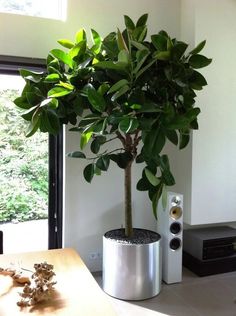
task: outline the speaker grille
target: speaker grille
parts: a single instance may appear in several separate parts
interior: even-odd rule
[[[182,228],[181,224],[179,222],[175,222],[171,224],[170,227],[170,232],[175,235],[181,232]]]
[[[181,246],[181,240],[178,238],[173,238],[170,242],[170,248],[173,250],[178,250]]]

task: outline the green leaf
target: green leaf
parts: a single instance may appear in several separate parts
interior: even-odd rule
[[[96,165],[99,169],[103,171],[107,171],[109,166],[110,160],[109,156],[107,155],[103,155],[97,160]]]
[[[126,43],[122,34],[118,28],[117,33],[117,42],[119,50],[120,51],[124,50],[128,52],[128,49]]]
[[[80,148],[83,150],[85,146],[86,146],[90,139],[93,133],[91,132],[85,132],[81,134],[80,144]]]
[[[178,60],[182,57],[186,50],[188,46],[186,43],[182,42],[178,42],[177,44],[173,46],[171,53],[173,57],[177,60]]]
[[[153,57],[158,60],[162,60],[164,61],[169,60],[171,55],[170,51],[161,51],[163,52],[158,52],[153,54]]]
[[[73,68],[73,61],[69,55],[63,51],[59,49],[54,49],[49,52],[59,60],[63,62],[63,63],[67,65],[71,68]]]
[[[45,72],[36,72],[25,69],[20,69],[19,71],[21,76],[25,79],[33,82],[36,83],[40,82],[43,77],[44,73]]]
[[[51,111],[47,111],[46,114],[48,119],[48,123],[50,127],[48,128],[48,132],[51,134],[55,135],[59,132],[60,128],[60,124],[59,119],[55,112],[50,110]]]
[[[150,182],[145,178],[141,178],[138,182],[136,186],[136,189],[139,191],[148,191],[150,188]]]
[[[101,48],[102,40],[100,36],[95,30],[91,29],[92,37],[94,42],[94,46],[90,49],[96,54],[98,54],[99,53]]]
[[[29,125],[27,130],[26,135],[27,138],[33,136],[31,135],[35,134],[38,129],[40,124],[40,120],[41,114],[38,110],[37,112],[35,112]]]
[[[165,132],[167,137],[169,141],[175,145],[178,145],[178,136],[176,131],[174,130],[166,130]]]
[[[121,50],[118,55],[118,62],[123,63],[127,65],[128,65],[130,61],[129,54],[126,50]]]
[[[95,172],[95,168],[94,164],[90,163],[92,164],[87,165],[84,169],[83,173],[84,177],[87,182],[91,183],[92,180]]]
[[[62,81],[61,80],[57,86],[61,86],[68,90],[71,90],[71,92],[74,88],[74,86],[68,83]]]
[[[71,41],[67,39],[59,39],[57,42],[64,47],[70,49],[74,46],[74,43]]]
[[[146,25],[146,24],[148,18],[148,14],[143,14],[138,20],[136,24],[136,27],[138,27]]]
[[[115,70],[120,72],[124,72],[125,71],[127,67],[127,63],[121,62],[105,61],[101,61],[103,62],[99,62],[93,65],[95,69],[96,68],[99,68],[107,70],[112,69],[110,70]]]
[[[121,120],[119,124],[119,128],[122,132],[127,133],[131,133],[133,132],[138,128],[139,124],[137,119],[135,118],[125,117],[125,118]]]
[[[110,87],[111,86],[107,83],[102,83],[99,87],[97,91],[98,93],[102,95],[102,96],[106,94]]]
[[[163,185],[162,194],[162,206],[164,210],[166,209],[167,205],[167,192],[166,185]]]
[[[48,75],[47,75],[44,80],[46,82],[54,82],[52,83],[57,82],[60,80],[60,75],[57,73],[52,73]]]
[[[93,153],[96,154],[99,152],[101,144],[100,143],[98,139],[96,137],[92,142],[90,148]]]
[[[188,144],[190,140],[190,136],[189,133],[185,133],[181,131],[180,132],[180,140],[179,149],[181,149],[185,148]]]
[[[80,29],[76,34],[75,39],[76,37],[76,42],[79,43],[80,43],[80,42],[85,40],[86,42],[86,33],[84,29]]]
[[[203,75],[196,71],[194,71],[190,79],[190,84],[191,88],[197,90],[201,90],[203,86],[206,86],[207,84],[207,82]]]
[[[102,95],[97,92],[93,86],[90,86],[87,93],[88,93],[88,99],[90,103],[94,109],[101,113],[105,110],[106,106],[106,102]]]
[[[152,198],[152,205],[154,217],[157,219],[157,206],[162,194],[163,185],[161,184],[160,183],[157,187],[157,189],[154,194]]]
[[[166,37],[159,34],[154,34],[156,35],[152,35],[151,38],[152,43],[157,50],[159,52],[168,50],[167,49],[167,39]]]
[[[125,24],[127,29],[134,30],[135,29],[135,25],[131,18],[129,16],[125,15],[124,14],[124,18]]]
[[[79,151],[73,151],[75,152],[71,152],[67,154],[68,157],[79,158],[84,158],[82,159],[86,158],[85,154],[83,152]]]
[[[24,95],[23,97],[19,97],[14,100],[14,104],[19,107],[23,109],[29,109],[31,106],[25,97]]]
[[[75,60],[79,58],[82,54],[83,55],[86,49],[86,43],[85,41],[81,41],[81,42],[77,44],[74,46],[73,47],[68,53],[69,57],[70,55],[71,60]]]
[[[145,174],[148,180],[153,186],[157,186],[160,182],[160,178],[159,180],[148,168],[143,169],[145,170]]]
[[[209,65],[212,61],[212,59],[208,59],[208,58],[202,55],[196,54],[197,55],[192,55],[189,59],[189,63],[192,67],[196,69],[205,67]]]
[[[52,109],[56,109],[58,106],[58,100],[54,98],[48,98],[41,102],[40,107],[50,107]]]
[[[125,169],[126,167],[133,158],[132,154],[128,152],[124,152],[124,153],[115,154],[111,154],[109,155],[110,159],[117,163],[117,164],[120,168]]]
[[[151,130],[150,131],[147,135],[144,144],[144,148],[146,153],[151,156],[152,155],[156,156],[157,155],[161,152],[165,144],[165,135],[161,129],[160,128],[156,128]]]
[[[56,87],[52,88],[52,89],[48,91],[48,97],[55,98],[64,96],[70,94],[72,91],[62,87]]]
[[[112,93],[117,92],[115,91],[119,90],[124,86],[129,84],[128,80],[124,79],[121,79],[112,86],[107,93],[109,94]]]
[[[206,43],[206,40],[205,40],[200,43],[191,51],[190,52],[189,54],[194,55],[199,53],[204,47]]]
[[[111,101],[113,102],[120,97],[130,90],[130,87],[127,85],[125,85],[121,87],[119,91],[118,91],[112,96]]]

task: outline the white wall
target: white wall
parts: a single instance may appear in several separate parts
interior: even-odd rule
[[[193,132],[192,144],[185,152],[176,154],[177,160],[173,163],[179,166],[176,176],[177,184],[175,189],[183,193],[185,202],[185,222],[192,225],[232,222],[236,220],[235,194],[236,190],[236,149],[235,142],[236,130],[235,126],[236,118],[236,112],[235,108],[236,102],[236,61],[235,57],[236,45],[235,39],[236,29],[236,2],[232,0],[217,1],[211,0],[182,0],[181,15],[181,35],[192,38],[194,46],[206,38],[207,44],[203,51],[204,55],[213,58],[212,64],[201,71],[208,81],[208,85],[203,91],[198,93],[197,104],[201,109],[201,113],[199,117],[199,130]]]

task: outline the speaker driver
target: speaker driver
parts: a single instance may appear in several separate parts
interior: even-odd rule
[[[177,206],[173,207],[170,209],[170,214],[171,218],[175,220],[179,219],[182,215],[182,208]]]
[[[178,250],[181,246],[181,240],[178,238],[173,238],[170,242],[170,248],[173,250]]]
[[[175,235],[176,234],[177,234],[181,231],[181,227],[182,228],[180,223],[179,222],[175,222],[171,224],[170,227],[170,232]]]

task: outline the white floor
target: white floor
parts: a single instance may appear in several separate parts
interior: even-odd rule
[[[22,252],[33,251],[44,250],[48,249],[48,220],[38,220],[16,223],[17,224],[10,223],[4,224],[0,224],[0,228],[3,232],[3,248],[4,254],[17,253]]]
[[[177,316],[236,316],[236,272],[233,272],[200,278],[188,270],[183,268],[183,282],[179,284],[167,285],[163,283],[161,293],[154,298],[143,301],[133,302],[121,301],[107,296],[117,312],[117,316],[156,316],[160,315]],[[95,278],[101,286],[101,276]]]

